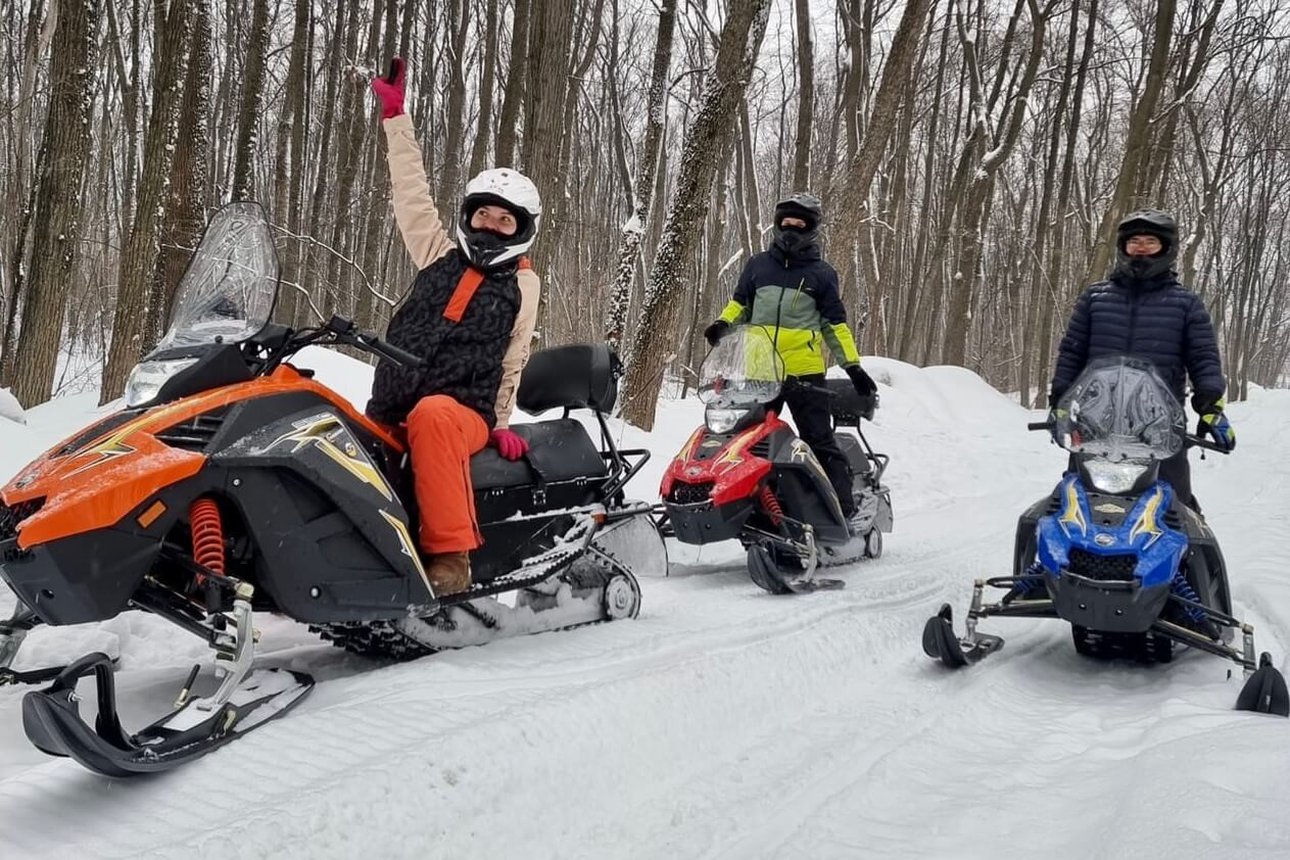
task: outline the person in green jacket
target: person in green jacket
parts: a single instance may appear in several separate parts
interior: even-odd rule
[[[780,201],[774,209],[773,238],[767,251],[754,255],[744,266],[733,296],[720,315],[703,333],[713,346],[736,325],[743,323],[768,327],[784,364],[785,386],[774,407],[788,406],[801,438],[810,446],[834,487],[845,515],[850,519],[855,513],[851,470],[834,437],[828,394],[824,387],[826,369],[825,344],[832,359],[844,369],[861,397],[876,394],[876,385],[860,365],[860,358],[839,293],[837,272],[822,258],[817,239],[823,212],[819,198],[809,193],[796,193]]]

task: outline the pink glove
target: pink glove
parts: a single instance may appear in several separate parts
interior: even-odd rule
[[[503,458],[510,461],[518,460],[530,449],[526,440],[511,430],[506,428],[493,429],[490,435],[491,444],[496,447]]]
[[[391,62],[389,72],[385,77],[377,77],[372,80],[371,86],[381,104],[381,119],[385,120],[404,114],[405,80],[405,63],[402,58],[396,57]]]

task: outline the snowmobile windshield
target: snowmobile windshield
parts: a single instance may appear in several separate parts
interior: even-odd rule
[[[1165,459],[1182,450],[1186,434],[1185,415],[1182,407],[1151,363],[1125,356],[1109,356],[1093,360],[1057,404],[1057,436],[1069,451],[1104,458],[1111,461]]]
[[[698,391],[700,399],[711,408],[751,408],[771,401],[779,394],[784,376],[783,362],[776,349],[774,340],[769,330],[762,326],[741,326],[722,338],[706,357],[701,368]]]
[[[263,208],[256,202],[238,202],[224,205],[212,218],[175,293],[169,328],[157,346],[161,349],[216,343],[238,343],[258,334],[269,321],[276,298],[279,275],[279,264],[267,216]]]

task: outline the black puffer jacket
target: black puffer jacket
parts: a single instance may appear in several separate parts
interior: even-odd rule
[[[1105,355],[1126,354],[1152,362],[1181,403],[1188,375],[1195,391],[1202,398],[1218,399],[1226,388],[1215,332],[1209,315],[1200,297],[1182,285],[1172,271],[1154,279],[1136,282],[1121,274],[1091,286],[1079,297],[1060,346],[1050,392],[1054,403],[1073,383],[1089,361]]]
[[[520,293],[514,269],[488,274],[477,288],[458,323],[446,318],[445,311],[467,266],[459,250],[453,249],[420,272],[408,299],[392,318],[385,337],[390,343],[429,360],[425,368],[414,370],[382,360],[375,371],[372,395],[366,411],[374,419],[392,425],[402,422],[420,398],[441,393],[478,412],[491,428],[496,423],[495,404],[502,376],[502,363],[520,307]]]

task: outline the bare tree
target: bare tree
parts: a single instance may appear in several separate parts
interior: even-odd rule
[[[149,336],[145,334],[145,325],[153,315],[148,306],[152,295],[159,250],[158,244],[165,208],[166,185],[170,176],[176,130],[175,116],[181,90],[191,4],[185,0],[173,0],[168,4],[157,0],[155,8],[160,39],[153,67],[153,102],[149,121],[136,217],[121,259],[112,340],[103,371],[100,402],[104,403],[119,397],[130,369],[140,358]]]
[[[626,323],[631,286],[640,255],[641,244],[651,208],[656,172],[663,135],[667,76],[671,60],[676,4],[676,0],[662,0],[650,79],[645,136],[641,147],[634,185],[632,214],[622,229],[615,279],[610,289],[605,312],[605,340],[615,349],[620,347]]]
[[[812,129],[814,114],[814,60],[811,33],[810,0],[795,0],[799,86],[799,93],[795,151],[792,183],[794,190],[806,190],[810,186],[811,168],[810,160]]]
[[[269,17],[268,0],[254,0],[251,18],[251,31],[247,48],[246,61],[238,120],[238,130],[235,151],[236,158],[233,181],[233,198],[237,200],[251,199],[254,195],[252,166],[255,153],[256,134],[261,112],[269,36]]]
[[[650,277],[638,333],[633,346],[625,383],[624,417],[638,426],[651,430],[662,377],[675,354],[679,308],[677,293],[694,258],[694,232],[706,214],[719,156],[725,146],[764,36],[769,12],[770,0],[737,0],[730,5],[713,69],[706,81],[702,105],[682,144],[680,170],[661,242]]]
[[[90,133],[95,91],[95,47],[100,8],[99,0],[64,0],[59,5],[58,21],[52,42],[50,98],[44,138],[37,164],[38,185],[30,277],[16,352],[23,360],[14,364],[13,393],[27,407],[46,401],[51,393],[70,287],[80,250],[83,209],[81,186],[90,151]]]

